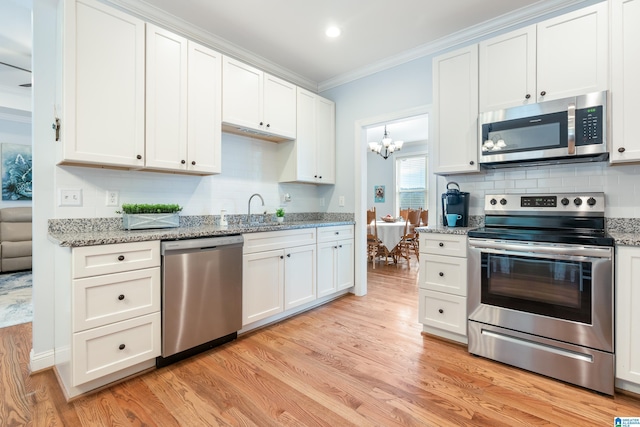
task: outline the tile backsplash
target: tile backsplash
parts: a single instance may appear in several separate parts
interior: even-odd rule
[[[608,162],[595,162],[593,163],[579,163],[568,165],[556,165],[488,170],[484,170],[476,174],[454,175],[438,177],[438,194],[445,192],[447,182],[453,181],[459,183],[461,191],[471,192],[470,215],[481,215],[483,211],[484,196],[488,194],[517,193],[591,192],[604,192],[606,199],[606,218],[640,218],[640,165],[622,165],[610,166]]]
[[[246,214],[249,197],[254,193],[261,194],[266,204],[262,207],[259,198],[253,198],[251,209],[253,213],[273,213],[279,207],[284,207],[287,213],[322,211],[316,185],[279,183],[280,162],[277,144],[241,136],[223,133],[222,144],[222,174],[204,177],[169,173],[126,171],[80,167],[56,167],[56,189],[82,189],[83,197],[82,207],[56,207],[56,218],[86,218],[117,217],[118,207],[106,207],[106,190],[119,190],[119,203],[177,203],[184,207],[182,215],[217,215],[224,208],[229,215]],[[290,194],[292,202],[282,202],[284,193]]]

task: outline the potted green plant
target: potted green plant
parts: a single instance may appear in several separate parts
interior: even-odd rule
[[[183,208],[177,204],[123,204],[121,211],[116,211],[123,214],[123,227],[128,230],[139,229],[166,228],[179,227],[179,213]]]
[[[276,211],[276,218],[277,222],[282,223],[284,220],[285,212],[284,208],[278,208]]]

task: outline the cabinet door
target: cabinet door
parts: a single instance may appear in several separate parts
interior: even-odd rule
[[[212,174],[221,173],[221,157],[222,83],[221,55],[217,52],[193,42],[189,41],[188,46],[188,119],[187,170],[200,173]]]
[[[284,250],[276,250],[243,255],[243,326],[279,313],[283,311],[284,275]]]
[[[336,266],[337,260],[336,254],[337,248],[336,241],[319,243],[317,244],[317,294],[318,298],[333,294],[333,293],[337,292],[337,282],[336,278],[337,264]]]
[[[433,64],[434,98],[435,170],[439,174],[474,172],[479,171],[478,160],[478,45],[474,45],[434,58]]]
[[[223,75],[222,86],[223,90],[222,119],[224,123],[257,130],[262,130],[261,124],[263,116],[263,72],[255,68],[243,63],[227,57],[223,57]]]
[[[62,126],[63,151],[61,163],[77,163],[132,167],[144,166],[145,121],[145,43],[144,22],[131,16],[91,0],[81,0],[76,3],[72,2],[65,6],[64,49],[64,114]]]
[[[169,170],[186,170],[187,150],[187,39],[147,23],[147,53],[146,72],[147,78],[146,107],[146,160],[145,164],[146,168]]]
[[[439,292],[432,291],[423,289],[419,289],[419,321],[426,326],[446,331],[452,332],[462,337],[467,337],[467,319],[466,298],[460,296]],[[458,337],[455,338],[460,341]]]
[[[640,336],[639,330],[640,326],[640,286],[637,286],[637,279],[640,275],[640,248],[618,246],[617,250],[616,271],[616,316],[615,321],[616,327],[615,348],[616,358],[616,377],[640,385]]]
[[[487,40],[479,44],[479,112],[499,110],[510,107],[530,104],[536,102],[536,27],[533,25],[504,35]]]
[[[337,242],[336,261],[336,266],[337,270],[336,275],[336,287],[338,291],[352,287],[354,284],[354,240],[350,239],[351,240],[342,240]]]
[[[290,139],[296,139],[296,86],[290,83],[269,74],[264,74],[264,100],[263,113],[264,111],[262,130],[268,133],[284,137]]]
[[[335,134],[335,103],[327,99],[317,96],[316,99],[316,147],[317,165],[316,169],[318,177],[316,182],[324,184],[335,184],[335,147],[336,143]]]
[[[608,2],[604,2],[542,22],[537,27],[537,98],[538,102],[604,90],[608,89]]]
[[[316,140],[317,136],[316,129],[316,95],[299,87],[297,90],[297,137],[295,143],[295,154],[290,156],[287,162],[288,174],[287,181],[311,182],[315,182],[314,176],[317,175],[316,166]]]
[[[284,297],[284,309],[286,310],[316,300],[316,245],[305,246],[287,249],[285,251],[285,274]]]
[[[638,101],[640,97],[640,25],[640,0],[613,0],[612,5],[612,64],[611,113],[612,121],[611,132],[612,140],[611,163],[636,161],[640,160],[640,140],[637,136],[636,120],[640,113],[640,105]]]

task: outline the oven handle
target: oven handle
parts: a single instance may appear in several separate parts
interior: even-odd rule
[[[502,241],[495,241],[479,239],[469,239],[469,248],[476,248],[487,252],[505,254],[510,253],[516,255],[524,255],[531,254],[546,255],[549,257],[561,257],[568,260],[580,260],[586,257],[612,259],[611,247],[603,248],[579,246],[532,244],[527,244],[509,243]]]

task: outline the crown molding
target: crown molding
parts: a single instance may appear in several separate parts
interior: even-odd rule
[[[31,112],[21,110],[17,110],[10,108],[0,107],[0,120],[10,121],[12,122],[30,124],[32,123],[32,117]]]
[[[500,30],[504,30],[565,8],[588,2],[590,0],[549,0],[535,4],[495,18],[457,32],[442,38],[373,63],[359,69],[339,75],[335,77],[318,83],[318,92],[322,92],[396,66],[461,45],[468,44],[483,37],[488,36]]]
[[[318,89],[317,82],[302,76],[276,64],[261,56],[230,42],[229,41],[166,12],[141,0],[99,0],[104,3],[115,7],[123,11],[131,14],[143,20],[154,24],[181,35],[189,39],[207,46],[221,53],[247,63],[269,73],[309,90],[317,93]]]

